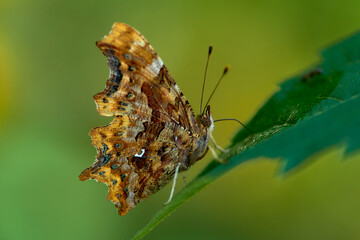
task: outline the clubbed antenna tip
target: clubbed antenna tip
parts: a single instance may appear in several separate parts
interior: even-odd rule
[[[229,71],[230,67],[231,66],[227,65],[226,66],[224,69],[224,71],[217,83],[209,98],[208,99],[208,100],[205,105],[204,110],[202,111],[202,115],[203,114],[211,99],[215,91],[218,87],[223,78],[228,71]]]
[[[224,74],[225,75],[230,69],[231,67],[228,65],[226,65],[224,69],[223,75]]]

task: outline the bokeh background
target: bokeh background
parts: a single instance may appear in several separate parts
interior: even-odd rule
[[[244,122],[250,119],[268,97],[278,89],[277,84],[289,77],[302,72],[319,60],[318,51],[360,29],[360,1],[303,0],[293,1],[255,1],[251,0],[233,1],[102,1],[0,0],[0,158],[1,162],[0,187],[0,239],[128,239],[148,221],[167,199],[170,191],[170,185],[140,204],[125,217],[120,217],[112,203],[106,201],[107,187],[94,181],[80,182],[77,175],[94,162],[96,150],[90,144],[89,130],[93,127],[109,123],[111,119],[98,115],[92,96],[103,89],[108,76],[108,69],[105,58],[94,44],[107,33],[114,22],[125,22],[136,28],[147,38],[166,64],[180,87],[197,112],[199,107],[202,80],[208,45],[213,44],[214,50],[209,69],[206,91],[208,96],[226,63],[233,67],[211,101],[214,118],[236,118]],[[243,164],[205,189],[180,208],[148,235],[146,239],[360,239],[360,170],[359,153],[342,160],[343,146],[329,149],[312,157],[310,164],[285,176],[277,175],[279,160],[259,159]],[[239,126],[231,122],[221,122],[216,125],[214,135],[220,145],[227,146]],[[187,172],[188,180],[195,176],[211,159],[207,156]],[[176,189],[181,189],[184,185],[180,178]]]

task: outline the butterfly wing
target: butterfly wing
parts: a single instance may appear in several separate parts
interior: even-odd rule
[[[176,166],[181,161],[187,161],[193,138],[192,134],[197,133],[198,129],[191,107],[168,72],[162,61],[142,35],[127,24],[115,23],[110,33],[96,44],[107,58],[110,71],[110,76],[106,83],[105,90],[93,96],[100,114],[106,116],[114,116],[114,120],[109,125],[92,129],[90,133],[92,143],[97,149],[97,156],[94,164],[82,172],[80,176],[80,180],[94,179],[107,184],[109,188],[108,199],[113,201],[118,208],[119,214],[124,215],[139,202],[163,187],[173,176]]]

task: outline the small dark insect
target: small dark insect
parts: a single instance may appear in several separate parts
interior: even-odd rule
[[[302,82],[310,82],[311,80],[314,76],[318,76],[322,74],[323,72],[323,70],[319,68],[315,69],[314,69],[302,76],[301,79]]]

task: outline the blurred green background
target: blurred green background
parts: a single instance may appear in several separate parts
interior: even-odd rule
[[[360,1],[312,1],[308,0],[288,1],[98,1],[9,0],[0,2],[0,155],[1,162],[0,189],[0,239],[128,239],[148,221],[167,199],[170,191],[169,185],[121,218],[112,203],[106,201],[107,187],[94,181],[80,182],[77,175],[94,162],[96,152],[90,143],[89,131],[92,127],[107,124],[112,119],[99,116],[91,96],[103,90],[109,72],[105,58],[94,43],[107,34],[114,22],[126,22],[137,29],[150,41],[197,112],[199,107],[202,80],[208,45],[213,44],[214,50],[209,69],[206,92],[208,96],[226,63],[232,66],[231,71],[219,88],[211,102],[214,118],[236,118],[244,122],[250,119],[265,100],[278,89],[277,84],[294,74],[298,74],[319,60],[318,51],[360,29]],[[310,158],[317,161],[286,176],[275,175],[280,162],[275,160],[261,159],[245,163],[204,190],[180,208],[148,235],[146,239],[360,239],[360,173],[359,154],[350,156],[346,161],[342,160],[343,147],[335,147]],[[239,126],[230,122],[221,122],[215,128],[214,135],[220,145],[227,146]],[[186,172],[190,180],[210,161],[210,155]],[[176,189],[181,189],[184,185],[180,178]]]

